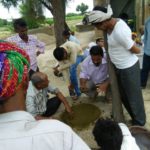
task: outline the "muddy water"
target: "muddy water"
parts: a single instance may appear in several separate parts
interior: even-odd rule
[[[61,120],[70,126],[79,130],[80,130],[84,129],[90,125],[90,123],[93,123],[96,119],[100,117],[101,112],[99,108],[91,104],[87,104],[84,103],[80,104],[72,106],[73,114],[73,116],[68,116],[70,115],[66,112],[63,112],[61,116]]]

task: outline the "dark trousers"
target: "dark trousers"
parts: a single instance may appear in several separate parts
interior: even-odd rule
[[[146,87],[149,73],[150,69],[150,56],[149,56],[145,54],[144,53],[143,60],[143,66],[141,72],[141,85],[142,87]]]
[[[146,121],[146,117],[145,112],[143,99],[142,92],[140,86],[140,73],[139,62],[136,63],[136,64],[129,68],[125,69],[116,69],[116,71],[118,78],[119,87],[121,94],[122,97],[121,98],[124,105],[126,109],[130,115],[132,119],[132,123],[135,125],[139,125],[143,126],[144,125]]]
[[[46,111],[43,115],[43,116],[48,117],[52,116],[54,113],[55,115],[55,113],[59,107],[61,103],[61,101],[58,97],[54,97],[50,99],[47,101],[47,107]]]

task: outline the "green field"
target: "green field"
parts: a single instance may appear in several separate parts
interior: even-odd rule
[[[83,16],[77,15],[79,16],[72,16],[66,17],[66,21],[69,26],[71,30],[75,31],[76,29],[75,25],[78,23],[80,23],[82,20]],[[4,39],[8,37],[13,34],[13,29],[12,25],[3,25],[5,26],[1,26],[0,29],[0,39]],[[49,24],[53,24],[53,18],[47,18],[45,21],[45,23],[39,26],[44,26]]]

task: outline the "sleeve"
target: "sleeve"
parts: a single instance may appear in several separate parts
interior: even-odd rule
[[[34,37],[36,41],[36,45],[37,49],[40,53],[44,53],[45,49],[45,43],[40,41],[40,40],[37,39],[37,37]]]
[[[121,150],[140,150],[137,144],[136,143],[135,139],[131,134],[127,126],[123,123],[120,123],[118,124],[122,132],[123,138],[121,148]]]
[[[148,37],[149,39],[150,27],[150,18],[145,22],[144,35],[144,45],[147,45],[147,42],[149,42]]]
[[[36,109],[34,101],[36,101],[34,99],[36,98],[33,96],[27,95],[26,100],[26,108],[27,112],[31,113],[34,117],[35,116],[38,115],[36,113]]]
[[[131,31],[129,27],[125,24],[124,23],[124,27],[122,27],[117,30],[116,31],[115,39],[121,44],[119,45],[122,45],[125,49],[130,50],[133,45],[134,45],[134,41],[132,40]]]
[[[48,92],[52,93],[50,94],[55,94],[56,95],[59,91],[59,89],[51,86],[50,84],[48,87]]]
[[[38,52],[39,51],[42,53],[44,53],[45,49],[45,43],[41,42],[42,41],[37,41]]]
[[[64,149],[67,150],[90,150],[89,146],[72,130],[69,126],[65,125],[64,125],[63,124],[62,129],[63,127],[64,126],[64,131],[65,129],[64,134],[65,132],[64,137]]]
[[[89,79],[90,78],[88,74],[88,69],[86,63],[85,65],[86,59],[81,63],[81,67],[80,76],[79,74],[80,78],[87,79]]]
[[[27,90],[26,101],[26,108],[27,112],[31,113],[34,117],[35,116],[37,115],[36,110],[35,100],[36,98],[34,92],[33,86],[30,80],[29,85]]]
[[[90,150],[89,146],[73,131],[71,131],[71,136],[69,140],[71,142],[67,145],[70,145],[70,149],[73,150]]]

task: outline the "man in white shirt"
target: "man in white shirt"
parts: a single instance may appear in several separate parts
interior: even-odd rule
[[[49,83],[48,76],[45,74],[41,72],[35,72],[31,77],[31,81],[29,82],[29,86],[27,92],[26,101],[26,105],[27,111],[31,113],[36,119],[41,119],[52,116],[57,110],[62,102],[63,103],[65,107],[67,112],[70,114],[72,113],[71,108],[68,103],[66,99],[62,93],[60,92],[58,88],[56,88],[52,87]],[[51,98],[50,99],[48,93],[50,93],[55,95],[55,97]]]
[[[114,64],[117,76],[118,77],[119,87],[121,94],[122,101],[125,107],[130,115],[132,119],[132,124],[135,125],[139,125],[143,126],[145,124],[146,120],[143,98],[141,89],[140,84],[140,71],[138,57],[134,54],[136,54],[140,53],[140,49],[134,44],[134,42],[131,37],[131,31],[130,29],[124,21],[118,18],[112,18],[113,13],[111,8],[109,4],[107,9],[103,7],[99,6],[95,6],[94,11],[90,12],[88,18],[90,23],[92,23],[98,30],[102,30],[106,32],[107,32],[108,44],[108,52],[112,63]]]
[[[52,119],[42,120],[38,121],[30,114],[25,111],[26,108],[25,105],[26,90],[28,85],[28,79],[29,59],[28,55],[24,51],[9,43],[4,42],[0,41],[0,77],[1,81],[0,86],[0,113],[1,111],[0,118],[0,150],[91,150],[78,135],[68,126],[56,120]],[[8,68],[12,67],[12,69]]]
[[[119,124],[111,120],[105,119],[107,120],[102,119],[98,119],[96,123],[93,130],[93,134],[97,143],[101,148],[103,150],[103,149],[106,150],[140,150],[139,147],[136,142],[134,137],[131,134],[128,128],[125,124],[121,123],[119,123]]]

